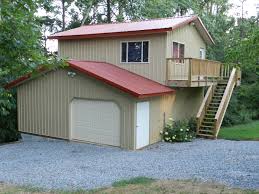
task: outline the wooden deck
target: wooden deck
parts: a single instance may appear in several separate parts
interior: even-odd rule
[[[197,87],[208,86],[216,84],[218,80],[223,78],[224,77],[229,77],[230,73],[230,68],[228,65],[224,65],[218,61],[206,60],[191,58],[176,59],[174,58],[168,58],[167,61],[167,85],[173,87]]]

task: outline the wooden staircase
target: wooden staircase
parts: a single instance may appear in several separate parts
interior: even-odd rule
[[[214,139],[217,138],[221,125],[232,94],[235,86],[240,84],[241,75],[240,71],[235,68],[233,68],[230,75],[221,78],[215,85],[211,85],[208,89],[197,115],[197,135],[201,137]]]

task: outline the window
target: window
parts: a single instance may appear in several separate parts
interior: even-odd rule
[[[177,59],[179,58],[180,59],[179,62],[182,63],[183,63],[185,48],[184,44],[179,43],[177,42],[173,42],[173,58],[177,58]]]
[[[149,41],[140,41],[138,42],[122,42],[121,45],[121,62],[138,62],[140,63],[144,62],[149,62]]]
[[[205,59],[205,49],[204,48],[200,48],[200,59]]]

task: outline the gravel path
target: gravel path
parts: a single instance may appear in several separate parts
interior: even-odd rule
[[[139,176],[145,176],[160,179],[192,179],[196,178],[205,181],[214,181],[235,187],[255,189],[259,189],[259,142],[216,140],[196,140],[190,143],[180,143],[176,144],[162,143],[158,143],[140,151],[128,151],[117,148],[91,145],[89,144],[75,143],[59,140],[54,140],[32,136],[24,135],[24,142],[20,143],[4,145],[0,146],[0,181],[21,185],[29,185],[49,189],[79,189],[77,188],[91,189],[99,187],[108,186],[114,181]]]

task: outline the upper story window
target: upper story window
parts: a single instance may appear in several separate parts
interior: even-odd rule
[[[185,48],[184,44],[182,44],[177,42],[173,42],[173,58],[175,58],[184,59],[185,53]],[[178,61],[181,62],[183,62],[183,60]]]
[[[205,59],[206,57],[206,53],[204,48],[200,48],[200,59]]]
[[[141,63],[145,63],[149,62],[149,41],[141,41],[135,42],[129,41],[131,42],[122,42],[121,45],[121,62],[130,62]]]

